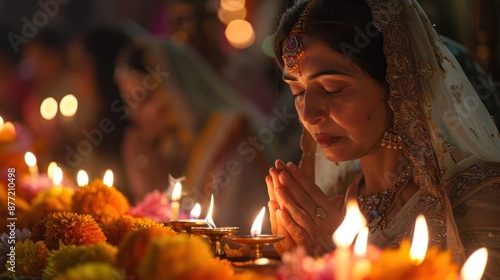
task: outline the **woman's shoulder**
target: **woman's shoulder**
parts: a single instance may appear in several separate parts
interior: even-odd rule
[[[445,181],[445,188],[452,203],[459,200],[468,194],[474,192],[491,185],[500,185],[500,162],[484,161],[480,161],[473,163],[466,166],[454,174]]]

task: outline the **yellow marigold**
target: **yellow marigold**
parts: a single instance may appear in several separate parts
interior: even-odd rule
[[[10,267],[11,267],[8,261],[6,267],[7,271],[14,271],[13,275],[18,277],[22,276],[33,277],[42,277],[42,272],[45,267],[47,263],[47,258],[49,254],[49,251],[46,247],[43,241],[41,241],[34,243],[31,239],[26,239],[22,241],[16,242],[15,247],[15,267],[11,270]]]
[[[136,220],[135,224],[134,225],[131,230],[134,231],[145,228],[152,228],[163,229],[167,231],[170,231],[171,229],[170,227],[166,226],[162,223],[157,222],[151,219],[146,217],[142,217],[142,218]]]
[[[127,232],[119,246],[117,260],[117,266],[125,268],[127,275],[132,275],[138,278],[137,268],[144,255],[152,239],[156,237],[167,236],[175,236],[176,233],[165,228],[142,228],[136,230]]]
[[[60,242],[65,245],[90,245],[105,242],[106,238],[99,226],[90,215],[85,215],[66,212],[57,212],[48,215],[38,222],[33,226],[32,240],[44,240],[47,247],[50,250],[58,249]]]
[[[108,187],[99,179],[95,179],[87,186],[77,189],[73,197],[73,211],[77,213],[91,215],[96,221],[100,223],[113,220],[124,214],[130,208],[127,198],[119,191],[114,187]]]
[[[383,251],[381,257],[373,265],[369,278],[370,280],[387,279],[401,280],[406,279],[424,279],[428,280],[453,279],[458,279],[458,265],[453,262],[450,251],[442,251],[436,246],[430,248],[427,253],[422,263],[418,265],[414,265],[411,260],[409,252],[411,245],[409,240],[404,240],[399,249],[387,249]]]
[[[45,190],[37,194],[32,201],[32,206],[30,218],[32,224],[33,224],[40,219],[46,215],[50,213],[58,212],[63,211],[70,211],[72,207],[72,197],[74,193],[73,189],[62,187],[54,187]]]
[[[189,237],[188,235],[180,234],[172,237],[160,237],[152,239],[146,254],[140,264],[138,271],[140,278],[150,280],[163,279],[167,274],[171,280],[193,279],[191,280],[204,279],[235,279],[235,272],[229,262],[215,259],[207,242],[199,237],[195,236]]]
[[[65,274],[69,269],[78,265],[91,262],[105,263],[114,266],[116,262],[117,248],[107,243],[101,243],[96,245],[86,246],[74,246],[76,245],[63,246],[59,249],[51,252],[48,258],[47,266],[43,273],[43,279],[54,279],[56,276]]]
[[[123,272],[118,270],[113,266],[107,263],[93,262],[88,262],[86,263],[80,264],[70,268],[63,274],[59,275],[53,279],[58,280],[100,280],[104,279],[113,280],[125,280],[127,279]]]

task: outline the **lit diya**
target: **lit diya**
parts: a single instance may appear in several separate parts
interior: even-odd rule
[[[233,242],[250,247],[252,251],[251,255],[251,259],[255,260],[263,257],[262,252],[262,248],[268,245],[273,244],[280,241],[284,239],[284,236],[269,235],[261,234],[263,218],[265,213],[265,208],[264,206],[256,218],[251,228],[251,235],[235,236],[231,236],[226,238]]]

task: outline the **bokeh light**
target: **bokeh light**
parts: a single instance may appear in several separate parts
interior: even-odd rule
[[[274,57],[273,47],[273,43],[274,35],[268,35],[263,41],[261,45],[262,50],[267,56]]]
[[[233,47],[241,49],[247,48],[252,45],[255,40],[255,34],[254,30],[252,26],[248,21],[239,19],[240,20],[235,20],[230,22],[227,27],[225,31],[226,38]]]
[[[49,120],[53,119],[56,116],[58,108],[58,105],[55,99],[51,97],[48,97],[41,103],[40,110],[41,115],[44,119]]]
[[[246,15],[247,15],[247,11],[245,7],[242,8],[242,9],[234,11],[230,11],[223,9],[219,9],[218,12],[218,17],[221,22],[227,25],[228,24],[232,21],[234,20],[241,19],[245,19]]]
[[[62,115],[66,117],[70,117],[75,115],[76,112],[78,107],[78,103],[77,99],[74,95],[70,94],[64,96],[61,101],[60,104],[60,110]]]
[[[221,10],[225,10],[231,12],[237,11],[243,9],[245,6],[245,0],[221,0],[220,3]]]

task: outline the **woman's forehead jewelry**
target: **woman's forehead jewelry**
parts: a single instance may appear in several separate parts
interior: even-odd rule
[[[307,4],[305,8],[300,15],[297,21],[291,30],[289,38],[287,42],[284,47],[283,58],[288,72],[294,72],[298,69],[300,74],[300,70],[298,67],[298,60],[303,54],[303,46],[300,38],[306,34],[306,22],[310,11],[315,0],[310,0]]]

